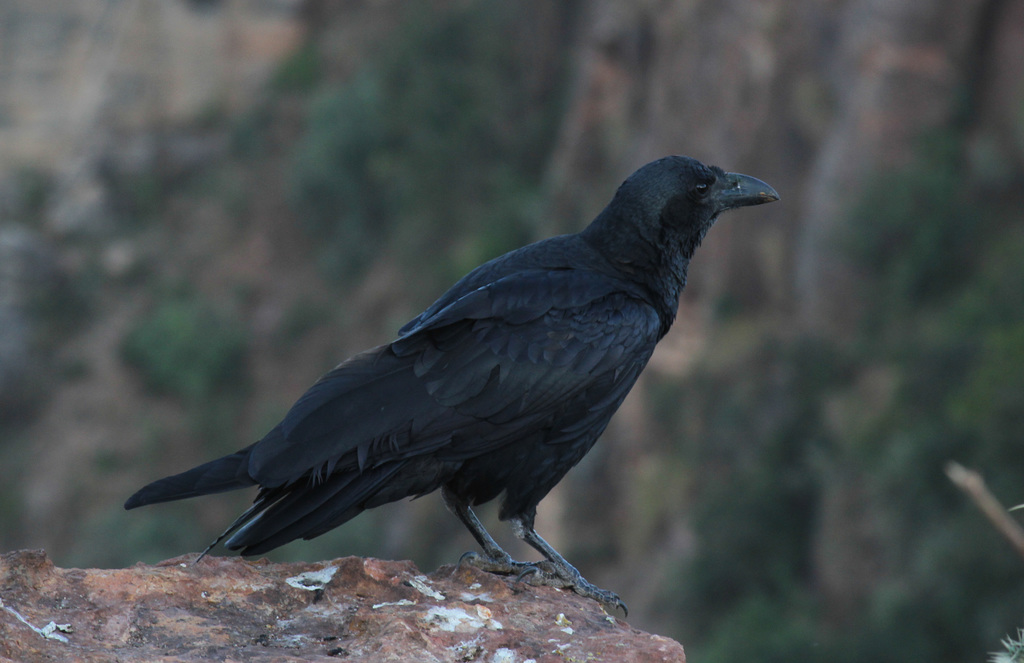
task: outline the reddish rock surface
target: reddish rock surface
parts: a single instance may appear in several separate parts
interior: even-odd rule
[[[683,647],[673,640],[641,632],[604,612],[598,604],[569,592],[515,582],[466,567],[454,574],[451,566],[423,576],[412,563],[350,557],[315,563],[279,564],[235,558],[206,558],[196,565],[192,554],[151,566],[141,564],[125,569],[57,569],[43,551],[20,551],[0,555],[0,659],[18,661],[362,661],[528,663],[603,661],[625,662],[685,661]]]

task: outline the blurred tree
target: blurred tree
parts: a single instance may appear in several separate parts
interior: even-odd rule
[[[553,80],[538,82],[527,55],[536,27],[517,10],[498,4],[475,1],[438,13],[421,2],[410,6],[405,26],[393,35],[379,57],[363,66],[349,81],[322,84],[310,97],[307,129],[295,148],[290,181],[292,200],[311,233],[322,243],[321,264],[335,277],[350,277],[362,271],[373,257],[388,252],[427,276],[441,264],[440,280],[452,280],[484,260],[532,239],[540,192],[540,176],[552,142],[559,106]],[[437,248],[449,252],[452,260],[438,260]]]
[[[767,660],[965,660],[998,639],[1022,610],[1020,559],[949,485],[941,468],[951,458],[983,468],[995,492],[1019,499],[1024,465],[1019,436],[1024,408],[1024,295],[1022,230],[1007,196],[1024,205],[1016,184],[997,194],[964,174],[962,137],[951,134],[926,140],[916,160],[906,168],[880,174],[851,213],[849,251],[864,278],[870,313],[849,342],[796,340],[763,346],[733,370],[706,373],[686,389],[687,417],[702,423],[687,461],[709,469],[698,485],[695,525],[700,544],[696,558],[683,570],[687,613],[696,616],[690,641],[704,661],[732,661],[743,650],[736,642],[767,642]],[[829,560],[813,550],[824,546],[844,555],[856,554],[859,529],[861,552],[877,559],[863,568],[862,589],[846,587],[849,597],[828,594],[828,565],[842,563],[847,576],[856,572],[857,559]],[[873,371],[895,376],[887,389],[869,379]],[[1024,172],[1006,172],[1002,182],[1022,182]],[[833,518],[829,504],[856,504]],[[781,384],[764,380],[782,372]]]

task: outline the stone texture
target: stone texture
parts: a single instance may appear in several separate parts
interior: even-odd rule
[[[14,0],[0,4],[0,42],[3,46],[0,79],[0,162],[55,166],[70,158],[93,153],[106,139],[105,129],[147,128],[190,119],[214,107],[226,110],[248,107],[261,93],[264,82],[280,61],[300,42],[303,32],[297,17],[300,7],[298,0],[232,0],[228,2],[163,2],[159,0],[69,3],[48,0]]]
[[[178,557],[152,566],[141,564],[125,569],[60,569],[41,551],[16,551],[0,557],[0,660],[33,661],[328,661],[419,662],[448,661],[517,663],[558,661],[629,662],[686,661],[682,646],[673,640],[641,632],[607,613],[595,602],[552,588],[537,588],[465,567],[456,572],[448,565],[426,577],[411,563],[349,557],[322,562],[281,564],[213,556],[193,565],[194,555]]]

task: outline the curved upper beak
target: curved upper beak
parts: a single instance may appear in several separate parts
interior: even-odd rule
[[[780,196],[770,185],[756,178],[743,174],[730,172],[719,178],[714,195],[718,212],[740,207],[763,204],[779,200]]]

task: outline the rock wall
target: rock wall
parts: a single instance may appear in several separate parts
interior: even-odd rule
[[[165,2],[158,0],[108,0],[68,3],[51,0],[13,0],[0,5],[0,167],[16,164],[50,167],[81,156],[83,150],[100,149],[107,131],[149,128],[188,120],[203,111],[244,109],[260,93],[270,71],[296,46],[303,32],[297,0],[270,2],[227,0]]]

